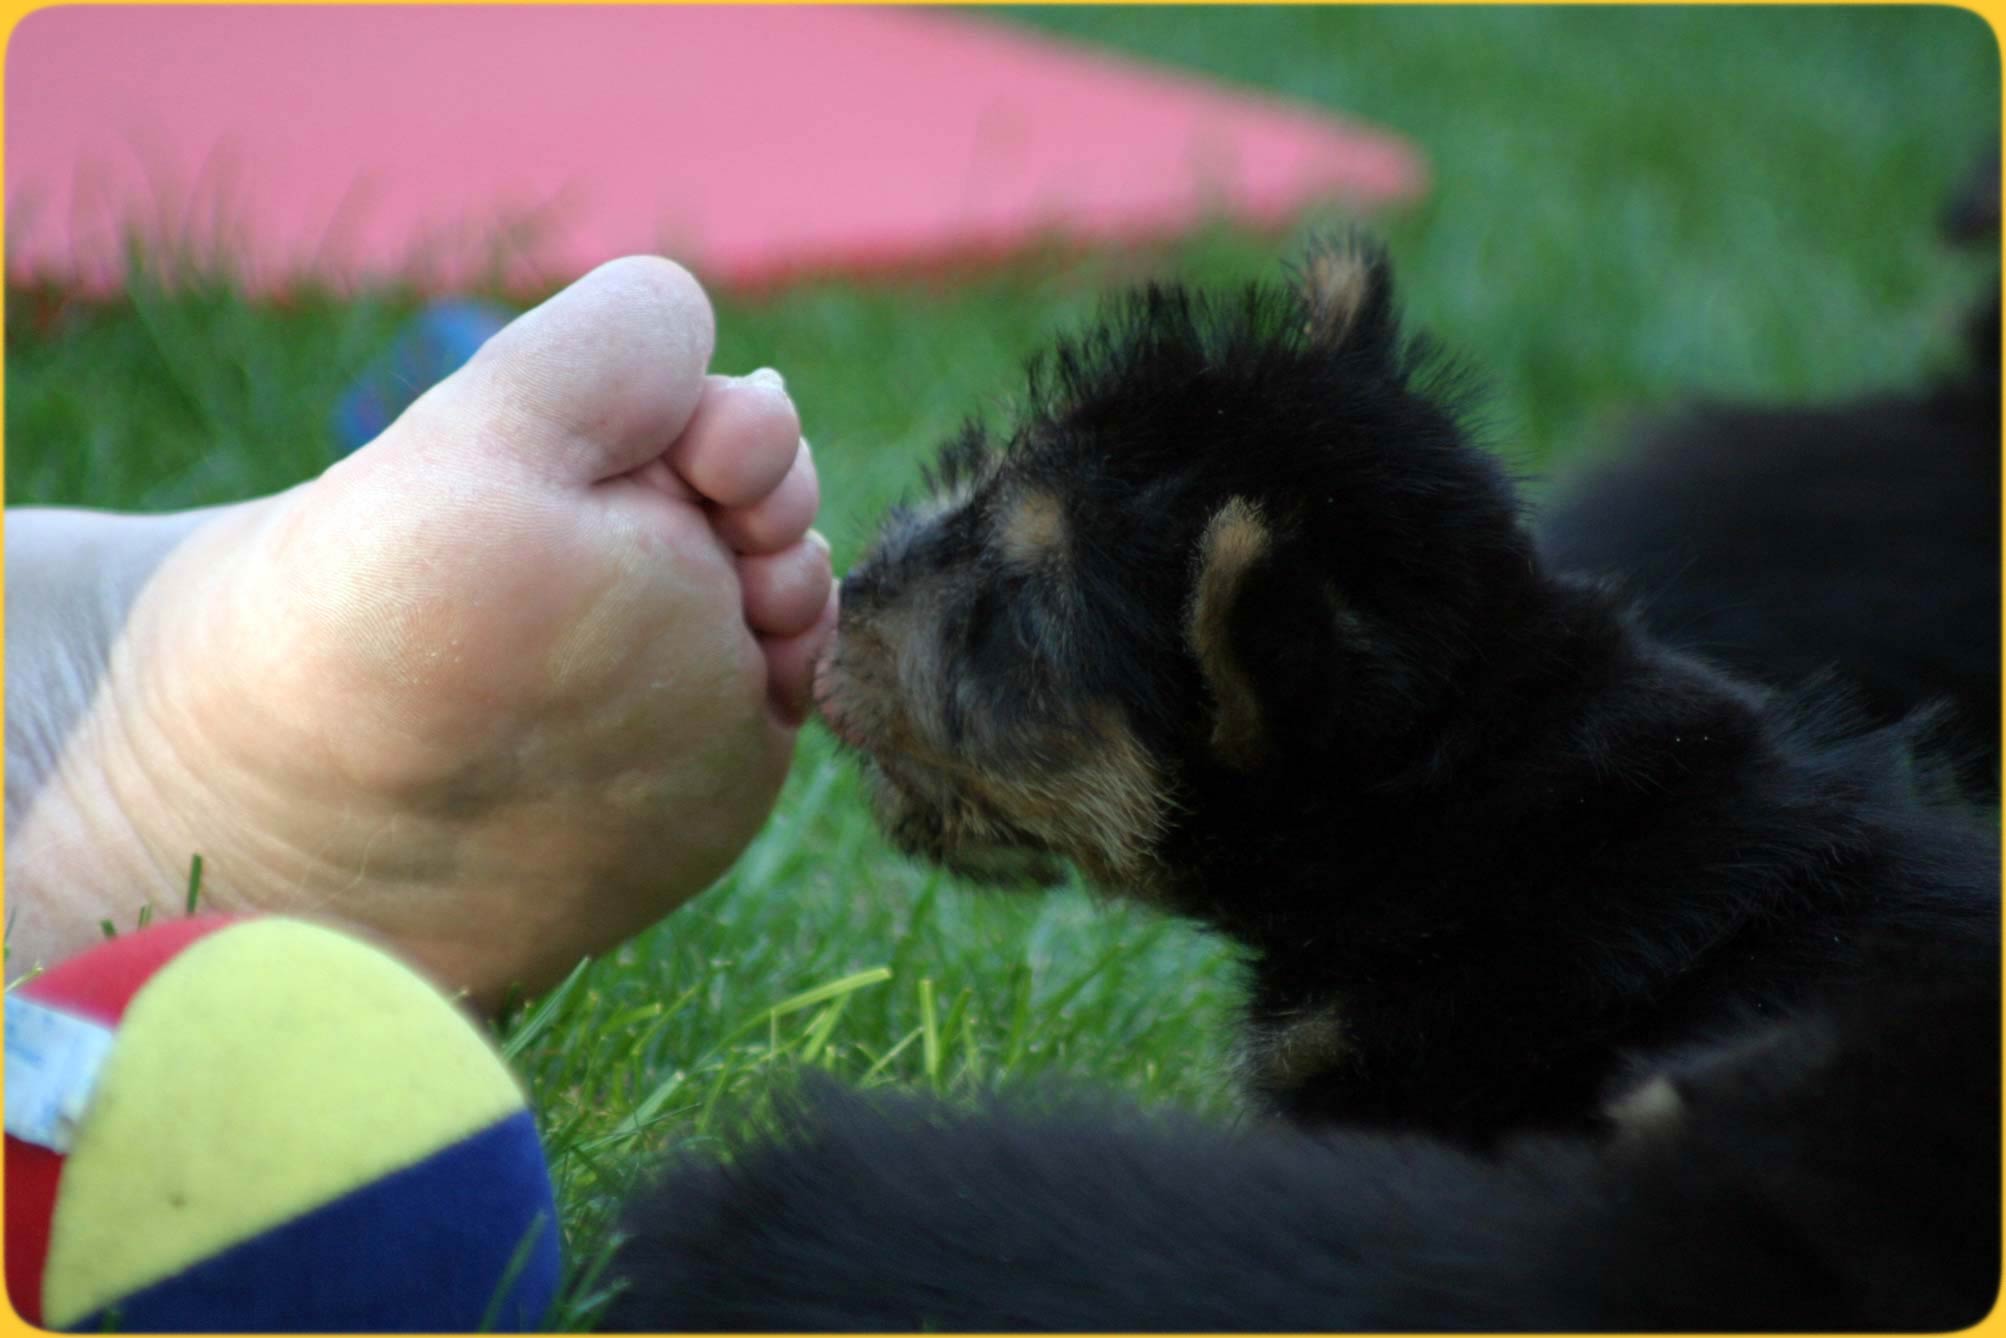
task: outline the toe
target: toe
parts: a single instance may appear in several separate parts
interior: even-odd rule
[[[768,664],[769,698],[774,710],[788,726],[797,726],[806,720],[812,704],[812,686],[814,667],[823,648],[834,633],[839,611],[840,585],[832,585],[822,610],[808,630],[796,636],[761,638],[760,643]]]
[[[776,554],[741,557],[737,564],[747,624],[758,634],[790,638],[811,629],[827,603],[833,579],[828,543],[812,529],[804,539]]]
[[[714,318],[708,299],[688,272],[666,259],[636,256],[602,265],[501,330],[466,366],[421,399],[409,416],[417,426],[403,437],[435,451],[444,439],[456,449],[522,465],[541,475],[573,483],[592,483],[634,470],[661,453],[685,431],[700,402],[714,339]]]
[[[799,446],[800,418],[778,374],[764,369],[744,378],[710,377],[694,417],[668,454],[671,464],[699,493],[726,508],[753,506],[775,489],[787,475]]]
[[[744,554],[768,554],[780,551],[801,540],[813,522],[819,506],[819,481],[806,442],[797,442],[792,463],[777,485],[752,505],[719,510],[714,519],[718,535],[737,552]]]

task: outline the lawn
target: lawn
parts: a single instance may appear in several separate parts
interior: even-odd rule
[[[1942,198],[1999,121],[1998,47],[1982,19],[1945,8],[1427,9],[1066,8],[991,12],[991,21],[1025,24],[1341,110],[1412,137],[1429,157],[1436,186],[1424,206],[1383,221],[1413,315],[1485,375],[1485,437],[1537,480],[1552,462],[1616,443],[1622,416],[1698,393],[1803,400],[1913,381],[1951,351],[1950,315],[1989,273],[1986,261],[1945,254],[1932,233]],[[777,815],[727,880],[673,918],[514,1015],[501,1037],[535,1094],[558,1178],[577,1276],[560,1326],[590,1322],[610,1205],[665,1148],[742,1136],[764,1090],[804,1063],[856,1081],[966,1089],[1063,1075],[1234,1118],[1229,1041],[1237,982],[1231,954],[1190,927],[1074,891],[1022,897],[973,892],[895,855],[873,832],[853,776],[821,732],[808,730]],[[147,509],[218,501],[298,482],[329,459],[331,405],[415,305],[404,293],[252,304],[221,280],[193,292],[138,285],[120,302],[87,306],[44,291],[7,294],[6,481],[8,503],[58,502]],[[783,369],[816,445],[839,571],[936,442],[970,411],[993,411],[1015,388],[1019,363],[1118,281],[1168,272],[1221,280],[1270,275],[1293,239],[1216,230],[1185,243],[1134,254],[1044,253],[983,274],[719,295],[720,370]]]

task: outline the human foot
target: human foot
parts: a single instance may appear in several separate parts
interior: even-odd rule
[[[375,933],[483,1004],[543,984],[669,911],[719,876],[764,821],[784,775],[807,694],[810,661],[835,616],[827,549],[807,529],[817,501],[814,471],[778,377],[706,378],[713,318],[695,282],[667,262],[631,258],[601,268],[497,335],[472,363],[424,396],[380,439],[311,482],[270,498],[167,518],[17,511],[9,519],[7,878],[11,972],[70,954],[97,937],[99,920],[178,908],[192,855],[203,855],[205,905],[322,914]]]

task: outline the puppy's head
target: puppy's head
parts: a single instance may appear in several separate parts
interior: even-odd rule
[[[1530,565],[1509,489],[1489,457],[1465,444],[1449,408],[1427,390],[1417,347],[1399,336],[1384,253],[1354,241],[1313,251],[1287,290],[1253,289],[1220,299],[1155,287],[1120,302],[1097,327],[1033,366],[1027,410],[1006,437],[971,424],[942,454],[922,502],[892,511],[873,549],[845,578],[840,633],[818,676],[817,697],[835,733],[871,757],[877,816],[897,843],[965,874],[1046,877],[1070,860],[1098,883],[1146,895],[1167,885],[1174,838],[1206,820],[1214,795],[1371,786],[1413,749],[1459,673],[1495,583]]]

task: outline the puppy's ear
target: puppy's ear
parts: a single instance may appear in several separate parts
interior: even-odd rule
[[[1313,242],[1292,272],[1294,291],[1303,313],[1306,332],[1314,344],[1331,351],[1362,352],[1382,355],[1390,352],[1397,337],[1390,261],[1383,246],[1365,236],[1356,233]]]
[[[1233,497],[1214,513],[1202,534],[1194,560],[1194,579],[1183,630],[1211,699],[1212,714],[1206,728],[1208,751],[1234,770],[1251,771],[1282,751],[1299,744],[1322,745],[1336,721],[1338,664],[1346,622],[1333,593],[1307,569],[1291,564],[1273,524],[1252,501]]]

